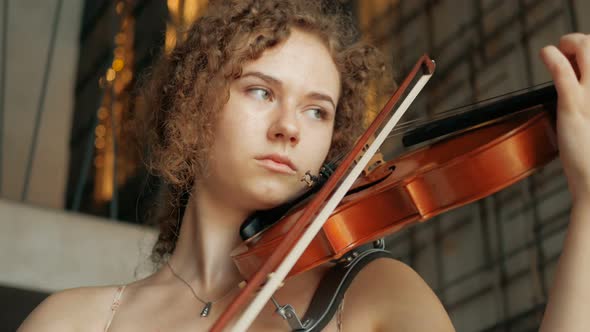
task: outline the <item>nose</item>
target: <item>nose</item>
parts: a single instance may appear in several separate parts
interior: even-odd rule
[[[274,111],[275,115],[268,130],[268,138],[273,141],[279,140],[284,141],[292,145],[296,145],[299,141],[300,137],[300,130],[296,112],[290,108],[282,107]]]

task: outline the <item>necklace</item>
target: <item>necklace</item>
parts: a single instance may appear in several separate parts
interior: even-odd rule
[[[216,300],[212,301],[206,301],[201,299],[196,293],[192,286],[185,280],[176,273],[169,262],[166,262],[166,264],[174,276],[185,284],[191,291],[194,297],[199,301],[204,304],[204,306],[200,314],[201,317],[207,317],[211,310],[213,304],[222,300],[228,296],[240,286],[239,284],[231,289],[224,295]]]

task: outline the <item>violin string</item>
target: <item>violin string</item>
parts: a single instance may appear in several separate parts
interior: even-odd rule
[[[395,137],[401,134],[401,130],[404,134],[406,129],[412,129],[420,125],[427,124],[442,119],[467,112],[471,110],[476,106],[480,107],[484,104],[526,91],[531,91],[551,84],[553,82],[545,82],[533,86],[516,90],[482,100],[469,104],[460,106],[434,114],[428,118],[420,118],[400,123],[387,138]],[[514,112],[515,114],[519,112]]]
[[[480,106],[483,104],[522,92],[527,91],[532,91],[532,90],[547,86],[553,82],[542,82],[544,83],[537,84],[530,87],[519,89],[496,96],[488,98],[469,104],[456,107],[434,114],[428,118],[418,118],[399,123],[385,139],[390,139],[406,133],[407,131],[436,121],[445,118],[455,115],[461,114],[473,109],[474,106]],[[345,158],[348,152],[343,152],[333,157],[330,162],[336,165]],[[517,111],[512,114],[520,113]]]
[[[406,126],[401,126],[401,128],[397,128],[397,130],[394,129],[392,134],[391,134],[386,137],[386,141],[387,140],[407,133],[406,129],[408,128],[412,129],[416,127],[417,126],[408,125]],[[338,165],[348,154],[348,152],[343,152],[333,157],[330,161],[330,163],[334,165]],[[418,125],[419,124],[425,124],[437,121],[435,120],[426,120],[422,121],[419,121]],[[526,112],[526,110],[519,110],[521,111],[516,111],[511,114],[511,115],[515,115],[520,113],[522,112]],[[500,118],[496,120],[503,119],[501,118]]]
[[[386,139],[394,138],[394,137],[405,134],[409,131],[422,125],[426,125],[437,121],[454,115],[464,113],[460,112],[458,113],[451,113],[450,115],[446,113],[442,116],[433,117],[428,119],[423,119],[423,121],[418,121],[417,123],[405,126],[401,126],[397,127],[388,135]],[[495,120],[499,120],[509,116],[513,116],[527,111],[527,109],[523,109],[521,110],[515,111],[509,114],[498,118]]]
[[[496,96],[481,100],[467,105],[463,105],[440,112],[433,115],[426,119],[422,118],[419,124],[427,124],[434,121],[455,115],[461,114],[473,109],[476,105],[480,107],[484,104],[513,95],[526,91],[531,91],[551,84],[551,82],[545,82],[533,86],[516,90],[509,92]],[[399,135],[396,133],[401,129],[405,129],[411,127],[405,125],[411,123],[419,119],[412,120],[401,123],[391,132],[395,134],[393,134],[388,136],[388,138]]]

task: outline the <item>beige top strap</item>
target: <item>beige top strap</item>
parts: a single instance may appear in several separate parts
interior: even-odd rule
[[[342,315],[344,304],[344,300],[345,296],[343,296],[338,308],[337,317],[337,331],[340,332],[342,331]]]
[[[117,288],[113,301],[111,305],[109,316],[108,320],[104,329],[104,332],[107,332],[115,315],[116,311],[120,305],[120,301],[126,285],[122,285]]]

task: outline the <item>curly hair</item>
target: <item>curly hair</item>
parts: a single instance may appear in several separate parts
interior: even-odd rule
[[[145,164],[149,172],[161,178],[164,184],[159,203],[159,211],[153,217],[153,222],[159,225],[160,233],[151,255],[152,262],[158,265],[174,251],[184,203],[183,198],[192,188],[195,177],[206,174],[208,150],[214,140],[214,125],[219,111],[228,100],[230,82],[240,76],[243,64],[259,58],[265,50],[279,44],[288,38],[292,29],[299,29],[317,35],[330,51],[341,77],[341,95],[336,112],[333,135],[328,160],[348,149],[363,129],[359,124],[363,122],[367,95],[389,75],[389,70],[379,51],[374,47],[358,39],[358,34],[351,18],[339,9],[317,0],[219,0],[210,2],[206,13],[197,20],[186,32],[186,36],[168,55],[163,54],[146,78],[142,91],[146,107],[138,115],[141,142],[145,145]]]

